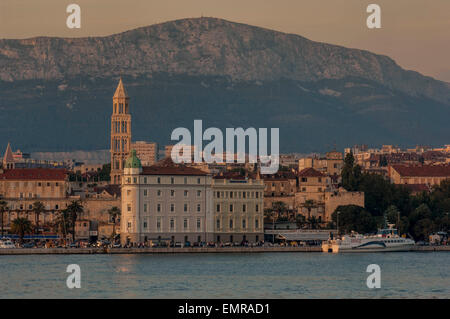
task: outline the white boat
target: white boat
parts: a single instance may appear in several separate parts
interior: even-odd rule
[[[12,248],[16,248],[16,246],[12,243],[13,242],[7,239],[6,240],[4,239],[5,240],[0,240],[0,248],[6,248],[4,249],[9,248],[9,249]]]
[[[332,240],[330,239],[322,244],[322,251],[335,253],[342,252],[376,252],[399,251],[409,251],[414,247],[415,243],[412,239],[402,237],[398,235],[398,231],[392,227],[394,225],[390,223],[388,228],[380,229],[376,235],[370,235],[364,236],[353,232],[349,235],[346,235],[339,239]]]

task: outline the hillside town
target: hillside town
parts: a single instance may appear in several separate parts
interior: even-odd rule
[[[312,244],[326,239],[332,233],[356,230],[363,232],[375,231],[387,218],[400,229],[419,240],[445,243],[449,225],[450,145],[439,147],[418,146],[406,149],[391,145],[383,145],[379,148],[370,148],[366,145],[354,145],[343,150],[331,149],[325,154],[280,154],[280,169],[274,175],[261,174],[259,163],[175,163],[171,157],[172,145],[165,145],[163,149],[153,141],[132,141],[132,105],[121,78],[113,96],[111,122],[110,147],[111,163],[89,164],[68,159],[64,161],[36,160],[29,154],[17,149],[13,151],[14,143],[8,143],[2,158],[0,173],[0,194],[1,236],[26,241],[32,246],[39,242],[50,245],[70,245],[77,246],[100,242],[125,247],[164,245],[180,246],[221,245],[259,245],[265,242],[286,242],[298,244]],[[362,224],[358,220],[369,221]]]

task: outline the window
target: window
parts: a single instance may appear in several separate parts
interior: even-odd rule
[[[144,228],[147,228],[147,222],[144,222],[143,225]]]
[[[220,192],[217,192],[217,198],[220,198]]]
[[[144,203],[144,212],[147,212],[147,205],[148,204]]]
[[[257,219],[255,219],[255,229],[259,229],[259,220]]]
[[[242,222],[242,228],[245,229],[246,229],[246,219],[243,219]]]
[[[148,192],[146,188],[143,193],[144,193],[144,196],[148,196]]]
[[[175,222],[174,218],[171,218],[170,221],[170,230],[173,231],[175,227]]]
[[[197,190],[197,197],[200,197],[201,195],[201,190]]]
[[[184,197],[188,197],[188,190],[184,190]]]
[[[128,222],[128,228],[131,228],[131,222]]]
[[[233,198],[233,192],[230,192],[230,198]]]
[[[229,225],[230,230],[233,229],[233,220],[231,219],[230,218]]]
[[[217,219],[216,223],[216,227],[218,231],[220,228],[220,219]]]
[[[127,211],[130,212],[131,212],[131,204],[127,204]]]
[[[47,186],[48,187],[50,187],[50,183],[48,181]]]
[[[137,178],[135,176],[133,179],[133,183],[137,183]]]
[[[243,212],[246,212],[246,206],[247,205],[243,204]]]
[[[233,206],[234,205],[230,204],[230,212],[233,212]]]
[[[188,226],[188,219],[186,218],[184,218],[184,224],[183,222],[184,230],[187,230]]]
[[[171,177],[171,184],[174,184],[174,179],[175,178]]]
[[[157,222],[156,227],[159,232],[161,229],[161,217],[157,217]]]
[[[161,179],[159,176],[157,179],[157,183],[160,184],[161,184]]]
[[[131,194],[131,190],[127,190],[127,196],[130,196]]]
[[[184,184],[187,184],[187,177],[184,177]]]
[[[159,202],[157,205],[157,212],[160,212],[161,210],[161,205]]]
[[[201,219],[199,218],[197,218],[197,230],[199,231],[201,228]]]
[[[147,177],[144,177],[144,184],[147,184]]]
[[[171,197],[174,197],[175,193],[175,190],[172,190],[170,191]]]
[[[246,192],[243,192],[243,198],[246,198]]]
[[[259,198],[259,192],[256,192],[256,198]]]
[[[184,205],[184,212],[187,212],[188,210],[188,205],[186,202]]]
[[[162,190],[157,190],[157,196],[160,197],[161,197],[162,192],[160,191]]]
[[[259,206],[260,205],[256,204],[255,211],[258,212],[259,212]]]
[[[197,212],[200,212],[201,210],[201,204],[197,204]]]
[[[173,203],[171,203],[170,206],[170,211],[173,212],[174,212],[175,208],[175,204]]]
[[[220,212],[220,204],[217,204],[216,209],[217,212]]]
[[[199,177],[197,180],[198,185],[199,184],[201,184],[201,179]]]

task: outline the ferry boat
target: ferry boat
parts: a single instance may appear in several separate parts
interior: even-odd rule
[[[412,249],[415,244],[414,240],[399,236],[397,229],[393,228],[394,224],[389,224],[388,228],[380,229],[376,235],[370,235],[364,236],[353,232],[349,235],[346,235],[339,239],[334,240],[330,239],[322,244],[322,251],[335,253],[342,252],[374,252],[397,251],[408,251]]]

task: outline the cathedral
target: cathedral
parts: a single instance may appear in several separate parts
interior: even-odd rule
[[[111,184],[121,184],[121,177],[123,172],[125,161],[129,157],[131,146],[131,116],[129,106],[129,97],[127,94],[123,84],[122,78],[121,77],[113,98],[113,112],[111,118],[111,145],[110,149],[111,157]]]

